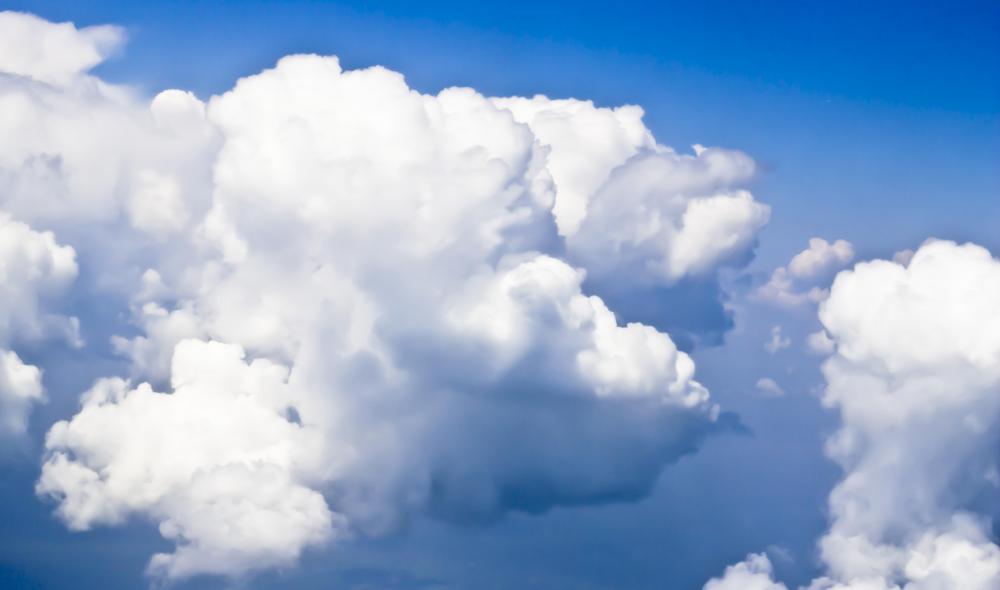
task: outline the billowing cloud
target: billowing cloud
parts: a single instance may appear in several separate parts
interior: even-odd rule
[[[827,296],[826,285],[835,272],[849,264],[854,258],[853,245],[845,240],[837,240],[831,243],[821,238],[811,238],[807,249],[795,255],[788,265],[774,270],[768,282],[756,291],[755,296],[759,299],[780,305],[795,306],[810,302],[817,303]]]
[[[631,316],[621,302],[655,290],[679,318],[699,306],[721,315],[718,270],[746,263],[770,211],[746,190],[755,164],[742,152],[697,146],[691,155],[657,144],[636,107],[598,108],[586,101],[484,97],[470,88],[450,88],[429,96],[412,90],[400,74],[378,67],[345,72],[335,57],[292,55],[205,102],[185,91],[167,90],[150,101],[85,73],[121,34],[8,16],[6,22],[93,49],[76,60],[59,61],[62,44],[46,44],[47,63],[0,64],[0,103],[12,116],[1,119],[0,209],[71,244],[109,304],[121,303],[138,332],[113,337],[114,350],[131,360],[130,378],[108,377],[84,393],[80,412],[50,429],[38,493],[55,501],[57,515],[75,531],[121,523],[133,516],[152,520],[176,549],[153,558],[148,569],[156,577],[177,578],[206,573],[236,576],[256,569],[288,566],[307,548],[353,535],[384,533],[417,513],[457,522],[490,521],[513,511],[533,513],[564,506],[639,499],[649,492],[665,466],[693,450],[717,425],[718,409],[695,377],[695,364],[659,323]]]
[[[842,427],[827,443],[827,453],[844,468],[845,476],[829,496],[831,526],[819,545],[828,576],[813,582],[809,590],[936,590],[948,588],[983,590],[1000,586],[1000,552],[990,523],[1000,511],[1000,309],[1000,262],[979,246],[929,240],[904,264],[881,260],[863,263],[838,275],[818,315],[837,352],[822,365],[827,384],[823,403],[840,411]],[[744,571],[759,559],[755,558],[733,571]]]
[[[495,103],[511,111],[517,121],[528,124],[546,155],[546,172],[551,178],[555,200],[552,210],[569,262],[587,270],[586,289],[604,299],[625,321],[645,323],[669,332],[688,349],[696,342],[717,343],[733,324],[716,276],[719,268],[742,265],[750,260],[758,231],[770,217],[769,207],[754,200],[745,187],[757,169],[752,159],[739,151],[695,145],[690,155],[659,144],[641,122],[642,111],[638,107],[598,108],[588,101],[556,100],[538,97],[494,99]]]

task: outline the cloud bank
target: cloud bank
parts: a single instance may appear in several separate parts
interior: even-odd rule
[[[486,97],[469,88],[450,88],[429,96],[410,89],[401,75],[380,67],[345,72],[335,57],[292,55],[205,102],[183,90],[166,90],[151,100],[86,74],[124,38],[117,27],[76,28],[17,13],[1,13],[0,118],[0,232],[17,231],[33,249],[9,255],[34,261],[11,280],[20,312],[0,310],[0,320],[58,325],[36,302],[75,277],[77,257],[102,305],[120,305],[136,330],[113,337],[113,349],[131,361],[131,375],[102,378],[82,395],[79,413],[51,427],[37,492],[55,502],[56,514],[74,531],[147,518],[176,549],[151,558],[149,574],[170,580],[204,573],[237,577],[262,568],[289,566],[307,548],[356,535],[389,532],[417,513],[456,522],[488,522],[509,513],[641,498],[650,491],[664,466],[695,450],[706,434],[719,429],[718,410],[696,377],[694,363],[665,330],[687,313],[647,310],[645,323],[621,305],[652,292],[706,307],[707,324],[684,326],[685,334],[726,328],[716,276],[721,269],[746,264],[770,211],[745,188],[754,173],[753,161],[741,152],[697,146],[687,155],[655,142],[636,107],[602,108],[582,100]],[[40,397],[40,374],[5,352],[1,385],[12,400]],[[4,420],[23,425],[21,405],[3,403]]]

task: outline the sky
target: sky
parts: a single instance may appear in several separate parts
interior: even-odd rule
[[[0,13],[0,268],[0,581],[5,588],[234,588],[812,590],[988,590],[1000,582],[1000,154],[1000,7],[994,2],[733,2],[592,4],[423,2],[1,2]]]

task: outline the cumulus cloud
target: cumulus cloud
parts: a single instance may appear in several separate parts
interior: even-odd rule
[[[159,521],[161,534],[179,545],[174,553],[155,555],[149,566],[153,573],[176,577],[199,573],[236,574],[259,568],[291,565],[304,547],[333,537],[339,524],[321,495],[307,485],[322,453],[322,436],[314,427],[289,420],[292,400],[287,391],[288,368],[263,359],[245,362],[243,350],[234,345],[185,339],[177,345],[173,361],[171,394],[158,393],[145,383],[133,389],[120,378],[102,380],[83,396],[82,410],[70,420],[53,425],[45,443],[50,452],[37,485],[38,493],[59,499],[58,515],[74,530],[86,530],[98,525],[119,524],[132,514],[145,514]]]
[[[772,564],[765,554],[751,554],[743,561],[728,567],[722,577],[710,581],[704,586],[704,590],[788,590],[784,584],[773,582],[771,578],[773,570]]]
[[[735,184],[747,180],[753,172],[753,161],[739,152],[699,147],[695,155],[681,155],[665,149],[636,156],[615,171],[589,204],[588,212],[578,231],[567,238],[568,254],[595,275],[595,279],[620,280],[626,272],[648,282],[672,283],[686,276],[706,274],[722,264],[744,262],[758,231],[769,219],[769,207],[755,201],[748,191],[731,188]]]
[[[819,317],[836,351],[822,366],[827,382],[823,403],[840,411],[843,426],[827,441],[827,453],[844,468],[845,476],[829,496],[831,527],[819,544],[828,575],[813,582],[809,590],[935,590],[949,588],[984,590],[1000,586],[1000,552],[990,523],[1000,511],[997,474],[1000,463],[1000,326],[1000,262],[981,246],[930,240],[903,263],[880,260],[863,263],[837,276],[828,299],[820,306]],[[750,563],[737,566],[737,572],[751,567]]]
[[[758,299],[785,306],[795,306],[810,302],[816,303],[828,296],[825,286],[835,272],[850,263],[854,257],[853,245],[845,240],[837,240],[831,243],[821,238],[811,238],[807,249],[795,255],[788,265],[774,270],[768,282],[757,290],[755,294]]]
[[[64,291],[78,274],[75,253],[71,247],[59,245],[50,232],[36,232],[26,224],[15,221],[0,210],[0,435],[19,435],[25,432],[31,404],[43,398],[40,368],[24,363],[18,354],[7,347],[48,338],[61,338],[72,344],[79,344],[76,319],[49,311],[54,298]]]
[[[689,155],[657,143],[642,121],[639,107],[598,108],[588,101],[550,99],[538,97],[493,99],[495,103],[511,111],[516,120],[527,124],[546,154],[546,175],[551,178],[554,203],[551,209],[569,262],[587,270],[586,288],[607,302],[625,321],[645,323],[669,332],[688,349],[698,342],[717,343],[733,323],[716,276],[720,268],[741,266],[750,260],[758,232],[771,215],[769,207],[755,200],[746,188],[757,169],[752,159],[741,151],[695,146]]]
[[[6,13],[4,26],[47,43],[0,64],[0,137],[0,205],[9,215],[74,247],[56,251],[67,278],[75,250],[106,305],[120,304],[137,331],[113,337],[113,349],[131,361],[129,380],[109,376],[84,393],[80,413],[51,427],[37,492],[55,501],[57,515],[73,530],[120,524],[132,516],[150,519],[176,548],[150,560],[150,575],[175,579],[204,573],[237,576],[256,569],[288,566],[307,548],[353,535],[390,531],[415,513],[460,522],[494,520],[510,512],[639,499],[649,492],[666,465],[695,450],[705,435],[719,428],[718,410],[696,378],[694,363],[660,324],[631,317],[622,302],[654,289],[679,318],[700,304],[720,315],[719,269],[746,264],[770,211],[746,190],[755,164],[742,152],[697,146],[687,155],[655,142],[637,107],[600,108],[587,101],[486,97],[467,87],[421,95],[400,74],[378,67],[345,72],[334,57],[290,56],[205,102],[184,90],[165,90],[150,101],[85,73],[123,37],[115,27],[81,29]]]
[[[15,352],[0,349],[0,434],[7,435],[19,435],[25,432],[27,425],[27,419],[31,404],[43,398],[43,389],[41,381],[41,372],[37,367],[25,364]]]

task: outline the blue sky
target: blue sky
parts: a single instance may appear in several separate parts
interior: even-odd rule
[[[814,544],[828,527],[827,496],[842,472],[824,456],[823,441],[838,425],[836,414],[820,406],[820,360],[801,345],[818,326],[814,310],[789,310],[748,303],[748,293],[816,237],[850,240],[859,260],[887,256],[933,237],[980,243],[997,255],[1000,245],[1000,6],[995,2],[623,2],[612,4],[421,2],[35,2],[3,2],[0,7],[85,26],[112,23],[126,27],[128,44],[92,73],[108,81],[134,86],[148,98],[167,88],[184,88],[205,100],[292,53],[335,54],[349,70],[378,64],[404,74],[410,87],[432,94],[448,86],[469,86],[488,96],[544,95],[592,100],[599,106],[642,105],[646,124],[660,143],[688,152],[693,143],[741,150],[757,160],[753,196],[773,208],[750,266],[729,276],[725,297],[738,303],[735,322],[721,345],[697,346],[692,353],[701,380],[724,410],[738,416],[743,428],[714,438],[663,471],[650,495],[638,501],[555,509],[542,515],[513,514],[491,524],[460,525],[418,516],[401,531],[328,549],[307,550],[298,566],[265,573],[246,582],[252,588],[385,588],[695,589],[749,552],[768,551],[777,574],[792,588],[823,572]],[[95,377],[129,370],[107,345],[109,335],[130,329],[125,318],[93,304],[93,292],[80,295],[78,314],[94,347],[88,352],[34,347],[21,356],[46,368],[50,402],[33,412],[29,440],[8,459],[0,489],[0,585],[9,588],[139,588],[149,554],[171,548],[142,517],[123,527],[70,534],[33,493],[44,432],[53,421],[73,415],[77,396]],[[777,324],[795,345],[771,355],[761,346]],[[753,388],[761,377],[775,377],[787,394],[779,398],[760,397]],[[221,588],[216,577],[180,582],[180,588]]]

